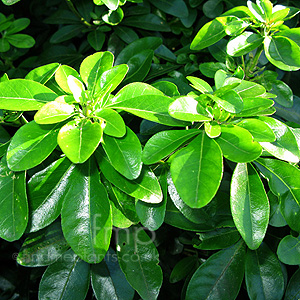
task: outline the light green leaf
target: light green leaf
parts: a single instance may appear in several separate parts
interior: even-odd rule
[[[64,91],[69,94],[72,94],[72,92],[69,87],[67,80],[68,76],[72,75],[73,76],[79,80],[80,80],[80,77],[77,71],[74,69],[66,65],[60,65],[55,74],[55,79],[57,83],[61,88]]]
[[[199,78],[191,76],[187,76],[186,79],[187,79],[192,83],[192,87],[201,92],[202,93],[213,93],[213,90],[211,86],[205,81]]]
[[[193,208],[201,208],[210,202],[218,190],[223,173],[223,166],[221,150],[213,139],[208,138],[203,131],[202,134],[198,136],[186,147],[177,152],[172,160],[170,169],[173,181],[178,192],[184,202],[189,206]]]
[[[41,108],[45,103],[55,100],[57,94],[50,89],[39,83],[34,81],[23,79],[13,79],[8,81],[0,82],[0,108],[3,109],[18,111],[24,111],[37,110]]]
[[[7,158],[8,166],[11,170],[16,171],[20,171],[29,169],[34,167],[38,165],[48,157],[57,146],[57,136],[60,129],[60,125],[38,125],[35,121],[31,121],[20,128],[15,134],[12,139],[7,151]]]
[[[74,120],[69,122],[61,128],[58,134],[57,139],[58,144],[62,150],[70,160],[74,163],[82,163],[86,161],[93,153],[98,146],[101,140],[103,131],[101,126],[98,122],[93,123],[89,120],[85,120],[79,121]]]
[[[50,78],[52,78],[60,65],[58,64],[60,63],[52,63],[42,66],[38,67],[30,71],[25,77],[25,79],[34,81],[44,84],[48,82]]]

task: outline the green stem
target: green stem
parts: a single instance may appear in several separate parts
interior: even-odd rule
[[[76,9],[74,5],[71,0],[65,0],[70,10],[79,18],[82,23],[88,27],[94,27],[94,26],[85,20]]]
[[[263,45],[260,45],[257,49],[256,53],[249,67],[247,74],[251,74],[255,68],[261,55],[263,51]]]

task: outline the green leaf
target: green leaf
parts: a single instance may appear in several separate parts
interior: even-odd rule
[[[0,40],[0,52],[6,52],[10,49],[10,45],[9,42],[4,38],[6,37],[2,37]]]
[[[276,136],[272,130],[267,124],[262,121],[258,119],[252,119],[248,118],[250,119],[244,119],[240,121],[240,122],[236,124],[238,126],[246,129],[252,134],[254,141],[261,142],[273,142],[276,140]]]
[[[8,148],[7,154],[7,158],[8,166],[11,170],[16,171],[20,171],[29,169],[34,167],[38,165],[48,157],[57,146],[57,136],[60,129],[60,125],[38,125],[35,121],[31,121],[20,128],[14,135]]]
[[[184,257],[183,259],[176,263],[170,275],[170,283],[175,283],[183,279],[193,272],[194,270],[197,266],[198,265],[197,258],[196,256],[187,256],[189,257]]]
[[[147,203],[139,200],[137,201],[135,206],[137,215],[139,218],[143,226],[147,227],[149,230],[154,231],[158,229],[163,224],[166,210],[167,196],[167,170],[165,167],[161,172],[160,177],[159,175],[159,180],[163,193],[163,201],[157,204]]]
[[[7,165],[6,159],[7,158],[3,157],[0,162],[0,186],[1,190],[0,203],[1,207],[0,222],[0,236],[1,238],[11,242],[20,239],[25,231],[27,225],[28,219],[28,207],[26,191],[26,179],[25,172],[19,172],[15,173],[10,170]]]
[[[208,17],[208,18],[212,18],[212,19],[217,17],[220,16],[223,11],[223,4],[221,0],[207,0],[203,5],[203,11],[204,15]]]
[[[259,117],[264,122],[271,128],[274,133],[276,137],[276,142],[260,142],[261,146],[271,154],[279,159],[291,162],[295,162],[295,163],[299,162],[300,154],[297,142],[295,136],[289,127],[282,122],[274,118],[266,117]]]
[[[273,106],[274,105],[274,101],[270,99],[260,97],[248,98],[248,97],[243,99],[243,106],[244,104],[243,110],[236,116],[246,117],[259,115],[265,110]]]
[[[58,64],[60,63],[52,63],[39,67],[38,67],[30,71],[25,77],[25,79],[35,81],[40,83],[44,85],[44,84],[48,82],[50,78],[52,78],[60,65]]]
[[[225,16],[227,17],[219,17],[205,24],[199,31],[193,40],[190,46],[191,50],[200,50],[212,45],[219,41],[224,37],[226,36],[225,30],[225,26],[227,22],[231,21],[235,18],[233,17],[229,17]]]
[[[265,17],[264,12],[261,8],[261,7],[254,3],[250,1],[247,1],[247,4],[248,8],[250,11],[255,17],[255,18],[261,22],[265,23],[266,22],[266,18]]]
[[[134,290],[128,283],[122,271],[116,258],[116,253],[110,248],[107,253],[103,261],[98,264],[91,266],[91,281],[95,297],[98,300],[106,299],[107,300],[132,300],[134,295]]]
[[[117,250],[118,260],[121,268],[131,286],[135,289],[144,300],[152,300],[157,299],[162,283],[163,278],[161,269],[158,265],[159,261],[158,256],[158,252],[153,242],[143,229],[137,226],[132,226],[125,231],[121,229],[118,233],[117,240]]]
[[[282,263],[289,265],[299,265],[300,263],[300,237],[299,235],[298,238],[290,235],[286,235],[280,242],[278,246],[277,253],[278,257]]]
[[[233,244],[237,243],[240,238],[240,235],[238,231],[235,227],[231,228],[230,227],[226,227],[224,228],[217,228],[216,230],[207,232],[199,233],[196,234],[198,235],[200,242],[200,244],[197,243],[197,244],[193,246],[198,249],[205,250],[217,250],[226,248],[233,245]]]
[[[148,14],[138,15],[134,16],[130,16],[126,18],[122,21],[122,25],[135,27],[137,28],[153,31],[170,32],[171,30],[169,24],[162,18],[154,14],[150,13]]]
[[[204,124],[205,132],[208,136],[208,137],[212,138],[216,138],[216,137],[220,136],[221,132],[221,127],[218,123],[214,122],[205,122]]]
[[[151,1],[149,2],[162,11],[166,13],[179,18],[183,18],[188,16],[188,9],[184,1],[182,0],[162,0],[164,1],[158,0],[149,0]]]
[[[133,197],[149,203],[160,203],[163,197],[161,189],[158,181],[151,169],[147,167],[143,167],[140,175],[137,179],[133,180],[129,180],[117,172],[111,164],[108,158],[104,156],[104,154],[97,150],[96,155],[99,166],[104,176],[114,185],[127,194]]]
[[[221,69],[222,70],[226,71],[227,69],[225,64],[221,62],[207,62],[199,64],[199,68],[200,70],[203,75],[210,78],[214,78],[215,75],[217,71]]]
[[[272,88],[270,92],[278,96],[275,98],[276,103],[277,103],[285,107],[292,107],[293,105],[293,93],[291,89],[287,84],[282,81],[278,80],[276,80],[272,82]]]
[[[41,108],[46,103],[54,100],[58,96],[53,91],[39,83],[34,81],[23,79],[13,79],[8,81],[0,82],[0,108],[3,109],[18,111],[24,111],[37,110]]]
[[[151,137],[147,142],[143,150],[142,156],[142,160],[144,164],[150,165],[156,163],[170,154],[187,141],[192,138],[201,132],[198,130],[169,130],[167,131],[163,131],[159,132]]]
[[[246,252],[244,243],[241,241],[227,249],[224,249],[210,256],[197,270],[192,277],[188,285],[185,300],[204,299],[220,299],[235,300],[238,294],[243,280],[245,256]]]
[[[105,121],[104,133],[111,136],[118,137],[123,137],[126,133],[126,128],[125,123],[122,117],[115,111],[111,109],[107,108],[95,112],[95,116],[99,117]]]
[[[90,274],[90,265],[83,261],[70,249],[62,256],[60,260],[49,266],[44,273],[39,286],[39,300],[53,299],[68,300],[66,299],[80,300],[85,299],[88,291],[89,286]]]
[[[294,71],[299,70],[300,66],[300,49],[298,45],[292,40],[282,36],[267,36],[264,40],[264,44],[265,54],[268,60],[274,65],[280,69],[287,71]]]
[[[6,5],[12,5],[20,1],[21,0],[2,0],[2,2]]]
[[[86,161],[93,153],[98,146],[101,140],[103,131],[101,126],[98,122],[93,123],[89,120],[85,120],[79,121],[74,120],[69,122],[61,128],[58,134],[57,139],[58,144],[67,157],[74,163],[82,163]]]
[[[20,265],[30,267],[37,267],[50,265],[60,258],[64,252],[68,250],[69,246],[64,237],[61,229],[60,222],[55,222],[48,227],[39,231],[35,233],[30,234],[25,240],[18,254],[17,261]]]
[[[119,54],[117,58],[115,63],[116,65],[125,64],[135,55],[145,50],[145,49],[150,50],[154,50],[158,48],[162,43],[162,39],[158,37],[144,37],[139,39],[138,39],[126,46]]]
[[[178,98],[173,102],[169,105],[169,113],[172,117],[183,121],[198,122],[208,121],[212,120],[211,116],[210,115],[202,105],[196,100],[192,97],[188,96],[183,96]]]
[[[126,134],[121,138],[117,138],[104,135],[102,145],[113,167],[121,174],[125,177],[130,180],[136,179],[140,174],[142,167],[142,148],[139,140],[134,132],[128,127],[126,129]]]
[[[65,102],[64,98],[68,96],[61,96],[57,98],[55,99],[57,100],[46,103],[36,114],[35,113],[34,119],[36,123],[41,124],[53,124],[61,122],[68,119],[70,117],[75,114],[75,106],[69,104]]]
[[[166,125],[175,126],[184,126],[187,124],[177,120],[171,117],[168,113],[168,106],[172,103],[172,99],[168,97],[164,96],[162,92],[155,88],[145,83],[140,83],[136,82],[127,85],[119,91],[116,95],[106,106],[106,108],[110,108],[121,109],[142,118],[162,124]]]
[[[215,139],[215,140],[219,145],[222,151],[225,158],[230,160],[234,162],[238,162],[242,163],[246,162],[250,162],[258,158],[262,154],[262,149],[258,142],[253,141],[253,137],[249,131],[243,128],[234,125],[226,126],[221,126],[222,132],[220,136]]]
[[[278,160],[272,159],[258,159],[256,164],[262,173],[266,176],[269,181],[270,188],[276,196],[279,192],[282,196],[281,201],[281,211],[284,217],[288,224],[292,229],[296,231],[300,231],[299,217],[300,213],[300,170],[286,162]],[[278,184],[281,187],[278,190]]]
[[[269,248],[265,243],[262,243],[260,247],[253,251],[247,251],[245,267],[245,278],[248,294],[251,299],[266,299],[281,300],[283,296],[285,288],[284,278],[280,263],[276,255]]]
[[[64,91],[69,94],[72,94],[72,92],[69,87],[67,80],[67,78],[71,75],[80,80],[80,77],[77,71],[74,69],[66,65],[60,65],[55,74],[55,79],[57,83],[63,90]]]
[[[254,82],[243,80],[242,80],[238,86],[234,89],[239,95],[243,100],[243,102],[245,98],[248,98],[261,97],[266,93],[266,89],[261,85]],[[259,101],[259,99],[256,100]]]
[[[29,218],[28,231],[33,232],[41,229],[51,224],[60,215],[62,204],[63,194],[67,189],[70,183],[68,179],[74,167],[67,158],[61,158],[54,162],[44,169],[34,174],[28,182],[28,192],[30,213]]]
[[[87,35],[87,39],[92,48],[96,51],[100,51],[101,50],[103,45],[105,41],[105,37],[106,37],[104,33],[98,30],[93,30]]]
[[[256,171],[251,164],[242,163],[238,163],[233,173],[231,183],[230,200],[233,219],[236,226],[239,232],[250,249],[254,250],[258,248],[265,236],[269,221],[270,208],[269,203],[262,181]]]
[[[166,96],[172,97],[176,96],[180,96],[180,94],[178,90],[178,88],[174,83],[167,81],[165,81],[161,80],[163,81],[158,81],[152,84],[152,86],[158,89],[163,92]]]
[[[123,20],[124,14],[123,10],[119,7],[115,10],[110,10],[105,14],[102,15],[102,20],[106,23],[113,26],[117,25]]]
[[[221,150],[213,139],[208,138],[204,132],[199,135],[186,147],[177,152],[172,160],[170,169],[173,181],[178,192],[184,202],[189,206],[193,208],[201,208],[210,202],[218,190],[223,173],[223,163]]]
[[[284,300],[290,300],[297,299],[297,297],[299,297],[300,290],[299,288],[300,274],[300,270],[298,269],[292,276],[290,279],[290,280],[286,289]]]
[[[119,4],[119,0],[102,0],[99,2],[101,2],[111,10],[116,10],[118,8]],[[93,2],[97,5],[100,5],[96,2],[100,0],[96,0]]]
[[[187,79],[192,83],[192,87],[201,92],[202,93],[213,93],[213,90],[211,86],[205,81],[199,78],[191,76],[187,76],[186,79]]]
[[[110,204],[105,187],[101,184],[99,174],[94,159],[90,158],[86,163],[74,166],[69,176],[69,182],[71,182],[63,196],[63,204],[61,214],[63,232],[66,239],[69,244],[74,251],[79,256],[84,260],[90,263],[96,263],[102,260],[109,247],[112,230],[112,218]]]
[[[11,34],[13,35],[8,35],[6,36],[6,40],[13,46],[19,48],[30,48],[34,46],[35,44],[35,39],[30,36],[26,34]]]
[[[280,198],[272,193],[272,191],[269,191],[267,195],[270,203],[270,217],[269,224],[275,227],[282,227],[287,225],[287,224],[280,210]]]
[[[67,25],[63,26],[56,31],[51,37],[50,39],[50,43],[57,44],[67,41],[77,36],[84,28],[82,24],[74,24],[70,25]]]
[[[227,51],[228,55],[236,57],[239,56],[245,55],[252,51],[258,47],[263,43],[264,38],[259,34],[254,33],[249,31],[246,31],[230,40],[227,45]]]
[[[113,64],[114,57],[112,53],[107,51],[103,52],[98,52],[94,54],[89,56],[83,60],[80,66],[80,74],[82,79],[86,85],[89,91],[91,91],[92,95],[99,92],[100,88],[99,80],[104,72],[112,68]],[[103,88],[103,82],[102,85]]]
[[[23,30],[28,27],[30,23],[30,19],[26,18],[19,18],[21,19],[14,20],[6,31],[6,34],[10,35]]]
[[[233,90],[228,90],[228,91],[224,93],[219,97],[215,95],[207,95],[225,110],[228,112],[236,114],[242,111],[243,109],[243,103],[242,99],[238,93]]]

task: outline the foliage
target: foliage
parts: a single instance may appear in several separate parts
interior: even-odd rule
[[[0,16],[2,73],[0,80],[0,198],[1,210],[0,219],[1,255],[11,273],[0,272],[0,286],[3,299],[167,299],[236,299],[240,297],[252,299],[293,299],[299,295],[300,171],[300,138],[299,91],[296,83],[299,78],[300,37],[297,1],[272,3],[268,0],[246,1],[195,0],[149,1],[84,0],[48,1],[3,1],[3,12]],[[26,284],[20,283],[18,278],[26,278]]]

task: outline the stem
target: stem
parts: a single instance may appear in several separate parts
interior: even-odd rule
[[[76,9],[73,3],[72,4],[72,0],[65,0],[70,10],[79,18],[82,23],[88,27],[94,27],[94,26],[85,20]]]
[[[252,72],[256,66],[258,62],[259,58],[263,51],[263,45],[262,45],[258,47],[256,53],[248,70],[248,73],[252,73]]]

